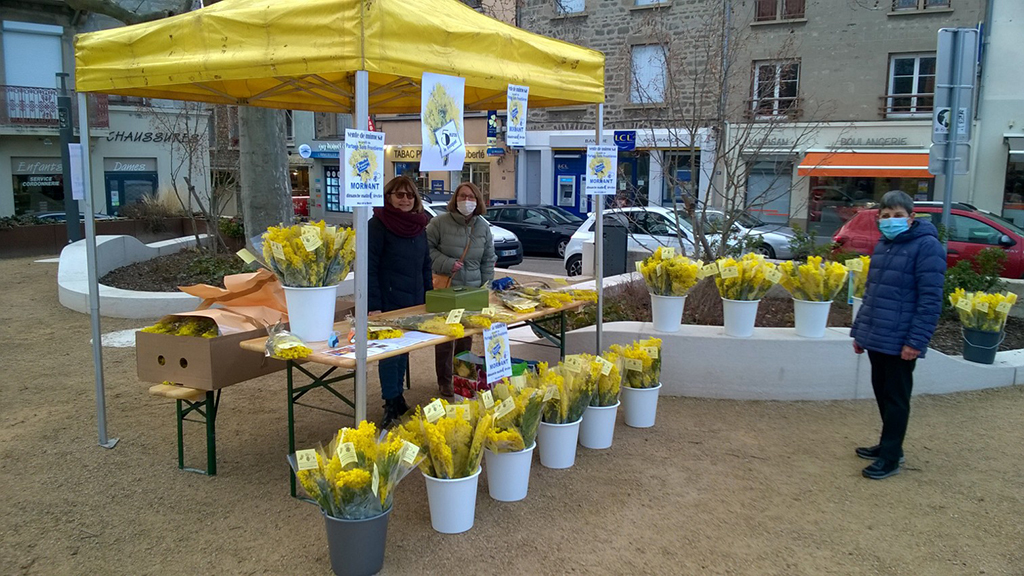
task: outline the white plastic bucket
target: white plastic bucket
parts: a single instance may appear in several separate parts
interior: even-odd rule
[[[337,291],[337,286],[331,286],[307,288],[290,287],[284,286],[289,320],[289,331],[306,342],[312,342],[327,341],[333,329]]]
[[[821,302],[807,301],[794,299],[795,332],[799,336],[809,338],[822,338],[825,334],[831,303],[831,301]]]
[[[583,416],[580,428],[579,442],[583,447],[593,449],[607,449],[612,445],[617,411],[620,402],[606,407],[588,406]]]
[[[655,388],[634,388],[623,386],[621,403],[623,404],[625,425],[636,428],[646,428],[654,426],[656,418],[657,404],[661,383]]]
[[[851,322],[855,320],[863,302],[863,298],[853,297]]]
[[[543,466],[554,469],[564,469],[574,466],[581,419],[575,422],[567,424],[550,424],[542,421],[539,426],[537,442],[539,446],[540,461]]]
[[[749,301],[733,300],[723,298],[724,331],[726,335],[734,337],[745,338],[750,337],[753,333],[758,308],[760,300]]]
[[[528,492],[529,480],[532,463],[532,458],[536,441],[530,447],[518,452],[509,452],[495,453],[488,449],[484,453],[489,494],[493,500],[505,502],[512,502],[524,499]]]
[[[468,531],[474,525],[475,510],[478,481],[481,470],[479,467],[474,474],[468,477],[455,479],[438,479],[424,474],[426,485],[432,527],[438,532],[446,534],[454,534]]]
[[[662,296],[651,294],[652,304],[652,317],[655,330],[660,332],[673,333],[678,332],[682,322],[682,318],[686,297]]]

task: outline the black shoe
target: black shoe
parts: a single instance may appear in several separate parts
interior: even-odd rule
[[[409,410],[402,394],[394,398],[385,400],[384,409],[384,414],[381,420],[379,428],[386,429],[396,422]]]
[[[901,470],[900,462],[891,460],[879,459],[872,464],[865,468],[862,472],[863,476],[870,479],[879,480],[898,474]]]
[[[862,459],[871,460],[876,460],[880,458],[881,454],[881,450],[880,445],[876,445],[869,447],[857,447],[855,450],[856,455]],[[898,463],[905,464],[905,456],[901,456]]]

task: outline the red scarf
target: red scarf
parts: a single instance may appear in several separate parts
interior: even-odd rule
[[[381,220],[382,224],[390,231],[399,237],[408,238],[416,237],[424,231],[430,218],[424,213],[404,212],[385,200],[385,206],[382,208],[374,208],[374,215]]]

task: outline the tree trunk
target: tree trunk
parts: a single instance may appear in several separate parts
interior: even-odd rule
[[[239,166],[243,217],[246,237],[250,239],[261,234],[270,226],[291,223],[293,213],[288,166],[288,157],[284,135],[285,127],[285,113],[278,110],[243,106],[239,107],[240,143]]]

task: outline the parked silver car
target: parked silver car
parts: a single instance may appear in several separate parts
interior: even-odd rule
[[[746,238],[755,238],[758,242],[752,247],[755,252],[762,254],[768,258],[785,259],[791,259],[793,255],[790,243],[795,234],[791,227],[781,224],[767,224],[746,212],[738,213],[733,226],[730,242],[741,241]],[[706,224],[705,231],[709,233],[719,232],[726,218],[725,213],[720,210],[712,209],[702,210],[704,220]],[[690,218],[684,211],[679,210],[680,218],[692,225]]]

